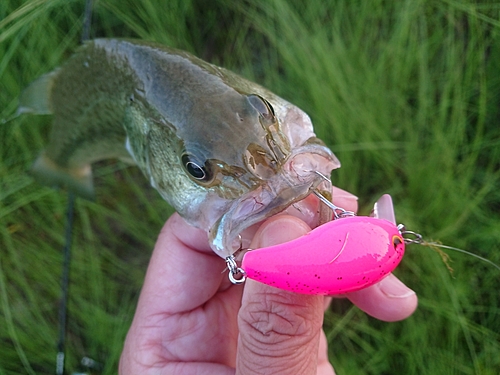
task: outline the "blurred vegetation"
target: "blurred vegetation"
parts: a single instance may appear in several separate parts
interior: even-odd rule
[[[308,112],[320,137],[334,150],[344,166],[332,174],[333,183],[358,195],[364,215],[382,192],[394,197],[398,220],[429,239],[464,248],[500,264],[500,2],[455,0],[364,1],[360,0],[289,1],[281,0],[212,1],[192,0],[95,0],[91,37],[133,37],[156,41],[191,52],[207,60],[226,67],[265,86]],[[410,246],[396,274],[419,293],[420,307],[410,319],[392,324],[376,321],[341,300],[327,313],[325,326],[330,344],[330,356],[338,374],[500,374],[500,274],[496,269],[471,257],[450,252],[454,274],[450,274],[438,254],[426,247]],[[37,185],[26,172],[44,146],[50,125],[50,116],[23,116],[0,124],[0,374],[53,374],[54,370],[66,193]],[[172,210],[148,184],[139,171],[108,160],[95,166],[97,202],[77,201],[71,273],[68,334],[68,369],[77,370],[82,357],[87,356],[103,363],[102,375],[116,373],[117,363],[156,235]],[[19,93],[29,82],[63,62],[80,43],[84,1],[53,0],[5,1],[0,2],[0,119],[9,119],[14,114]]]

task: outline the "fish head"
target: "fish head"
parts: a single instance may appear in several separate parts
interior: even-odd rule
[[[239,248],[234,245],[243,230],[285,209],[308,195],[321,184],[333,169],[340,167],[340,163],[332,152],[315,136],[310,118],[302,110],[263,88],[221,69],[209,66],[214,80],[222,77],[226,84],[217,86],[217,80],[214,84],[200,86],[198,97],[192,93],[176,106],[177,118],[167,118],[169,111],[163,111],[166,125],[161,132],[171,129],[166,136],[150,131],[148,143],[149,152],[148,169],[152,184],[188,223],[207,231],[211,248],[224,259]],[[176,101],[182,94],[182,88],[178,88]],[[164,149],[166,144],[170,144],[168,152]]]

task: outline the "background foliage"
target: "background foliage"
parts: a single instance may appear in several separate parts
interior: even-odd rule
[[[399,221],[429,238],[470,250],[500,264],[500,106],[500,2],[488,1],[442,0],[365,1],[361,0],[288,1],[282,0],[210,1],[192,0],[95,0],[91,36],[135,37],[152,40],[189,51],[209,61],[224,66],[273,90],[309,113],[319,136],[332,148],[344,165],[331,176],[335,184],[359,196],[363,214],[383,192],[393,194]],[[330,343],[330,355],[338,374],[498,374],[500,370],[500,271],[471,257],[451,252],[454,274],[450,274],[438,254],[425,247],[411,246],[396,274],[419,293],[419,308],[409,320],[390,324],[377,321],[339,300],[327,314],[325,325]],[[50,116],[19,117],[0,125],[0,374],[53,374],[66,194],[37,185],[26,172],[45,143],[50,123]],[[102,363],[101,374],[114,374],[153,243],[164,221],[172,212],[137,170],[109,160],[95,166],[97,202],[78,200],[71,271],[68,369],[77,370],[82,357],[87,356]],[[19,92],[32,80],[62,63],[79,44],[84,4],[82,0],[7,0],[0,2],[0,118],[9,119],[15,111]]]

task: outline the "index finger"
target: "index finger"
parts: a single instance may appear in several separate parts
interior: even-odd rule
[[[138,305],[136,315],[162,313],[172,314],[191,310],[209,300],[217,291],[221,283],[225,266],[224,260],[216,255],[209,247],[206,233],[186,223],[176,212],[169,218],[161,231],[157,241],[149,264]]]

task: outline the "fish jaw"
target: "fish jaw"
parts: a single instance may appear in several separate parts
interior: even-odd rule
[[[324,183],[330,184],[325,180],[325,176],[329,176],[332,170],[340,167],[340,163],[333,153],[326,147],[318,144],[306,144],[294,150],[277,174],[256,189],[249,192],[231,203],[227,210],[209,230],[209,242],[214,252],[224,259],[237,251],[240,244],[237,240],[241,232],[245,229],[284,210],[291,205],[307,197],[313,190],[318,188]]]

